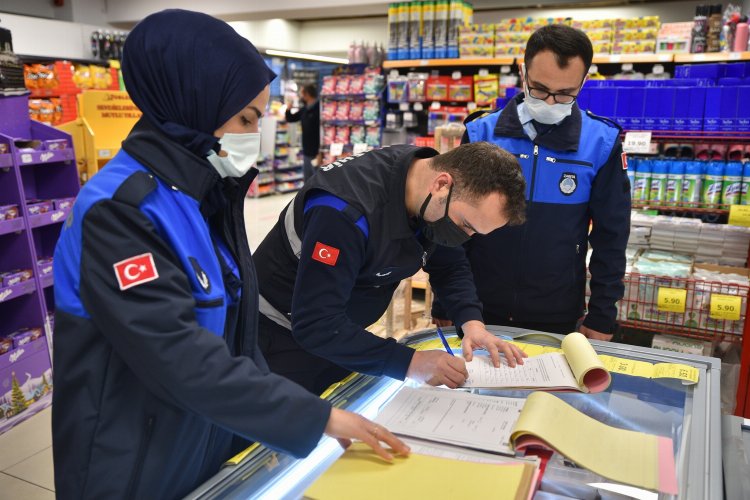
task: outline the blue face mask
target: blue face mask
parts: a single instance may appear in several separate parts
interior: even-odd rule
[[[435,221],[424,221],[424,214],[433,194],[428,194],[420,210],[420,217],[424,223],[422,231],[426,238],[436,244],[448,247],[457,247],[467,242],[471,238],[468,234],[456,225],[448,215],[448,213],[453,186],[451,186],[446,202],[446,207],[444,216]]]

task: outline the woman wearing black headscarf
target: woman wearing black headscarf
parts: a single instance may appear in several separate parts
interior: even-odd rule
[[[273,448],[299,457],[310,453],[324,432],[343,441],[356,437],[368,443],[384,458],[390,457],[379,441],[404,454],[409,450],[387,430],[355,414],[338,410],[290,381],[270,373],[256,345],[258,298],[256,280],[243,221],[243,197],[257,171],[251,169],[259,150],[258,123],[269,97],[269,82],[275,78],[254,46],[222,21],[192,11],[168,10],[149,16],[134,28],[125,44],[123,66],[126,88],[143,115],[123,144],[123,149],[83,188],[62,233],[55,252],[55,322],[53,432],[56,495],[60,498],[180,498],[210,477],[231,454],[233,436],[260,441]]]

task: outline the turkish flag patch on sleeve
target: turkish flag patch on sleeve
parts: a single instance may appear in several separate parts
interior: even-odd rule
[[[119,286],[121,291],[155,280],[159,277],[155,264],[152,253],[147,253],[132,257],[116,263],[113,265]]]
[[[340,250],[334,247],[324,244],[320,242],[316,242],[312,256],[312,259],[320,262],[327,265],[335,266],[340,252]]]
[[[627,170],[628,168],[627,156],[625,152],[622,152],[621,154],[622,168],[623,170]]]

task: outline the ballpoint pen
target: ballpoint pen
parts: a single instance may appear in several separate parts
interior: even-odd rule
[[[449,354],[453,356],[454,354],[449,345],[440,327],[437,327],[436,329],[439,336],[446,350]]]

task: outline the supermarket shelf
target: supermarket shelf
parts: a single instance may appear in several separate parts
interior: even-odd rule
[[[7,168],[12,166],[13,164],[13,158],[11,154],[1,154],[0,157],[0,168]]]
[[[13,219],[2,221],[0,221],[0,235],[22,231],[24,228],[23,221],[23,217],[18,217]]]
[[[66,209],[62,210],[56,210],[45,213],[34,215],[29,217],[30,226],[33,228],[37,228],[49,225],[63,222],[70,211],[70,209]]]
[[[515,63],[515,56],[504,56],[506,57],[473,59],[465,58],[443,59],[428,59],[406,60],[393,60],[385,61],[383,65],[384,69],[421,67],[435,67],[458,66],[476,66],[509,65]]]
[[[46,150],[40,151],[30,151],[26,152],[20,151],[17,155],[17,161],[19,165],[23,166],[39,164],[45,164],[58,162],[76,160],[72,149],[67,148],[65,149],[50,151]]]
[[[43,288],[48,288],[53,285],[54,279],[53,280],[53,275],[54,274],[50,273],[40,277],[40,280]]]
[[[673,335],[712,342],[717,341],[724,341],[734,343],[742,343],[742,336],[737,334],[720,332],[671,324],[639,320],[618,320],[620,327],[631,328],[657,333]]]
[[[743,52],[728,52],[689,54],[674,54],[674,60],[677,63],[715,62],[747,61],[750,61],[750,52],[747,51]]]
[[[649,54],[609,54],[595,55],[593,58],[593,63],[598,64],[636,63],[672,63],[676,55],[672,54],[659,54],[651,53]]]
[[[729,210],[724,208],[718,207],[713,208],[697,207],[665,206],[667,205],[654,205],[647,203],[632,202],[632,208],[637,209],[643,209],[665,211],[680,213],[710,214],[725,215],[729,214]]]
[[[733,131],[729,132],[713,131],[708,132],[702,131],[657,131],[647,131],[652,133],[652,142],[656,140],[677,140],[689,142],[722,141],[750,141],[750,132],[741,132]],[[627,130],[622,132],[623,137],[626,132],[642,132],[645,130]]]
[[[281,166],[277,166],[275,171],[285,171],[298,169],[302,169],[304,165],[285,165]]]
[[[297,175],[291,176],[276,176],[276,181],[279,182],[294,182],[305,179],[303,178],[305,177],[301,174]]]
[[[34,279],[30,279],[9,287],[0,288],[0,303],[9,301],[18,297],[32,293],[36,289]]]

